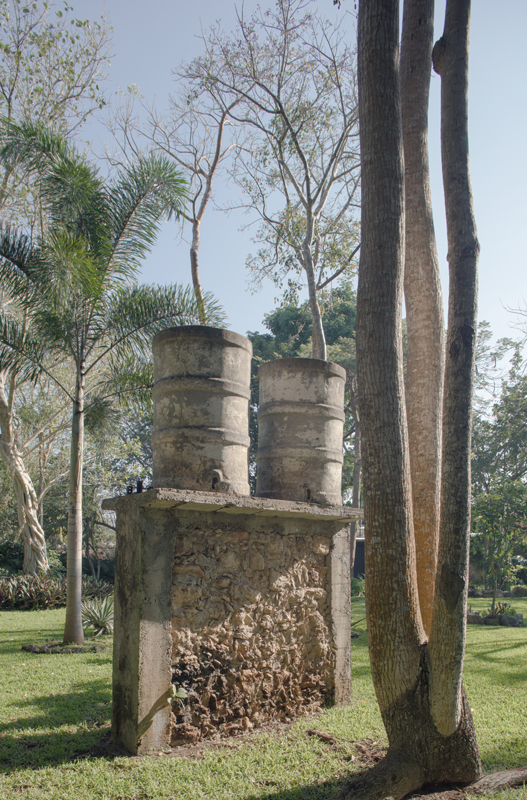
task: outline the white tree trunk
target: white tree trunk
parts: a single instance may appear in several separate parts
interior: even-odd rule
[[[6,372],[0,372],[0,451],[3,459],[12,477],[16,500],[19,525],[19,531],[22,536],[24,548],[24,559],[23,568],[24,574],[37,575],[48,570],[47,552],[44,532],[38,517],[38,502],[31,478],[25,467],[23,460],[16,446],[13,435],[12,406],[12,397],[7,397],[6,386]]]

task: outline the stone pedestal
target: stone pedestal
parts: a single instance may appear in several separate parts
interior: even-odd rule
[[[356,509],[183,490],[155,489],[103,502],[104,509],[117,511],[116,597],[113,684],[112,737],[132,754],[244,731],[272,720],[291,719],[330,701],[339,704],[350,702],[351,680],[350,643],[349,522],[362,515]],[[179,688],[187,697],[169,698]]]

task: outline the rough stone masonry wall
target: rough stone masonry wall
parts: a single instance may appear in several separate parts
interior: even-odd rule
[[[176,744],[238,733],[271,720],[291,718],[311,710],[331,699],[337,704],[350,702],[351,674],[350,643],[349,522],[358,515],[356,509],[317,506],[298,502],[168,489],[152,489],[146,492],[104,501],[104,508],[117,511],[116,593],[113,680],[112,735],[116,743],[135,754]],[[175,688],[186,690],[187,696],[167,704]]]
[[[173,683],[187,691],[187,699],[173,702],[171,744],[193,742],[205,737],[238,733],[273,719],[287,719],[312,710],[333,697],[335,677],[335,651],[331,617],[330,554],[332,536],[318,534],[311,522],[299,521],[262,526],[257,519],[241,528],[235,521],[211,528],[202,514],[196,528],[191,520],[180,520],[175,544],[172,589]]]

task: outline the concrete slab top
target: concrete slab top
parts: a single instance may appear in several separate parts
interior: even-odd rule
[[[178,509],[190,511],[213,512],[223,514],[239,514],[274,517],[290,517],[300,519],[324,519],[328,521],[351,521],[363,518],[363,510],[344,506],[325,506],[301,502],[270,499],[215,492],[210,493],[186,490],[155,488],[139,493],[129,494],[103,500],[102,509],[123,512],[132,505],[139,508]]]

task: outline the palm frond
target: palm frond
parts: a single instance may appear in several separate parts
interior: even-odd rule
[[[151,403],[151,392],[154,379],[153,364],[151,358],[138,358],[133,354],[128,354],[127,358],[116,358],[112,352],[106,364],[102,379],[97,382],[97,389],[100,397],[108,400],[117,399],[122,409],[128,411],[132,408],[136,413],[138,409],[149,410]]]
[[[11,296],[20,298],[24,297],[32,290],[28,280],[28,274],[34,264],[38,262],[40,254],[39,248],[33,244],[29,236],[8,223],[0,220],[0,280],[3,290],[8,292]]]
[[[137,285],[120,288],[108,295],[106,307],[100,306],[100,318],[94,317],[92,322],[93,342],[108,342],[103,352],[112,352],[116,358],[127,359],[130,353],[140,357],[150,357],[152,336],[164,328],[176,325],[200,324],[199,309],[194,294],[190,288],[173,284],[164,286],[148,285]],[[211,295],[207,294],[204,299],[205,307],[209,324],[221,324],[224,319],[223,313]]]
[[[155,242],[159,227],[159,223],[162,218],[169,219],[180,214],[187,199],[187,183],[172,161],[162,156],[151,154],[143,157],[121,174],[108,192],[108,205],[112,209],[114,237],[109,259],[114,272],[134,270],[149,251]]]
[[[112,239],[110,214],[107,205],[108,194],[96,168],[57,132],[29,122],[23,122],[19,124],[7,123],[4,146],[0,151],[0,160],[7,165],[19,167],[28,174],[37,176],[37,190],[51,223],[59,225],[75,235],[85,237],[96,257],[102,252],[108,252],[108,240]]]
[[[12,268],[16,268],[20,272],[25,273],[27,266],[34,258],[35,249],[30,237],[7,222],[0,220],[0,257],[6,261]]]
[[[44,340],[40,334],[36,335],[35,330],[22,325],[17,320],[3,316],[0,320],[0,369],[14,372],[20,380],[27,380],[35,382],[42,373],[53,375],[53,361],[50,357],[50,351],[48,343]],[[68,391],[53,377],[56,383],[69,395]]]
[[[67,157],[73,151],[71,147],[59,132],[28,120],[17,123],[3,118],[0,122],[2,129],[2,140],[3,144],[0,150],[0,160],[4,165],[12,168],[21,167],[28,173],[41,170],[43,163],[58,157]]]
[[[117,428],[122,417],[122,412],[116,405],[112,396],[98,396],[91,399],[85,408],[85,427],[88,432],[97,432],[99,436],[103,432],[112,432]]]
[[[40,172],[41,178],[40,195],[52,223],[60,225],[74,235],[84,237],[96,257],[106,249],[108,239],[111,235],[109,226],[110,222],[107,204],[107,195],[97,169],[86,161],[82,155],[73,152],[65,157],[61,156],[50,160]]]

